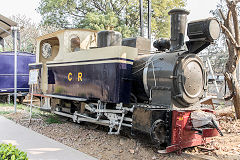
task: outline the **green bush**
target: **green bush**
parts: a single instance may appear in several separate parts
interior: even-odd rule
[[[11,144],[0,144],[0,160],[28,160],[27,155],[27,153],[21,151]]]

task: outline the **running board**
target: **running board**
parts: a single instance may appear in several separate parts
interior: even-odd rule
[[[76,114],[76,112],[74,115],[66,113],[55,111],[54,112],[55,114],[66,117],[70,118],[75,122],[80,123],[82,121],[93,123],[101,125],[108,126],[109,128],[110,124],[110,121],[108,120],[104,120],[92,118],[85,115],[80,114]],[[132,125],[130,124],[122,123],[121,125],[126,127],[130,127],[131,129]],[[126,120],[130,121],[130,117],[129,119]],[[119,130],[117,134],[119,134],[119,131],[121,130]],[[110,132],[113,133],[115,132]]]
[[[55,95],[49,94],[45,94],[45,96],[50,97],[61,99],[64,99],[78,101],[87,101],[87,99],[83,98],[71,97],[67,96]]]

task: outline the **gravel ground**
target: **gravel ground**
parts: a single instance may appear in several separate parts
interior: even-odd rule
[[[38,111],[33,114],[35,119],[30,124],[26,119],[28,116],[28,112],[22,108],[23,109],[18,109],[18,113],[7,113],[12,111],[14,107],[8,107],[0,107],[0,114],[10,119],[23,126],[28,127],[37,132],[69,146],[99,159],[120,159],[129,160],[135,159],[148,160],[161,159],[165,160],[170,159],[177,159],[181,160],[192,159],[240,159],[240,120],[234,120],[234,115],[231,107],[226,110],[216,112],[217,113],[224,136],[225,137],[215,137],[210,145],[185,149],[181,155],[177,155],[176,153],[164,154],[159,153],[158,149],[154,147],[149,143],[141,138],[134,138],[126,135],[126,133],[121,135],[107,135],[107,128],[101,127],[96,128],[96,126],[88,123],[80,124],[76,124],[63,117],[59,118],[48,113]]]

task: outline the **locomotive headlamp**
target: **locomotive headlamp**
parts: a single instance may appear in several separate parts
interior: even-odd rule
[[[212,18],[208,18],[208,19],[199,20],[197,21],[193,21],[189,23],[188,22],[187,34],[190,40],[195,40],[200,39],[205,40],[211,42],[217,39],[218,39],[220,32],[220,27],[219,23],[216,19]]]
[[[189,38],[189,40],[186,44],[190,53],[194,53],[196,54],[198,53],[210,45],[214,40],[218,39],[220,32],[220,25],[218,21],[216,19],[212,18],[208,18],[208,19],[199,20],[188,23],[187,34]]]

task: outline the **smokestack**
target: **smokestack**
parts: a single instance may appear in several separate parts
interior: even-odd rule
[[[182,9],[173,9],[167,13],[171,16],[171,40],[170,38],[171,44],[170,51],[178,50],[182,49],[182,48],[184,45],[185,27],[186,28],[187,15],[189,14],[189,11]]]

